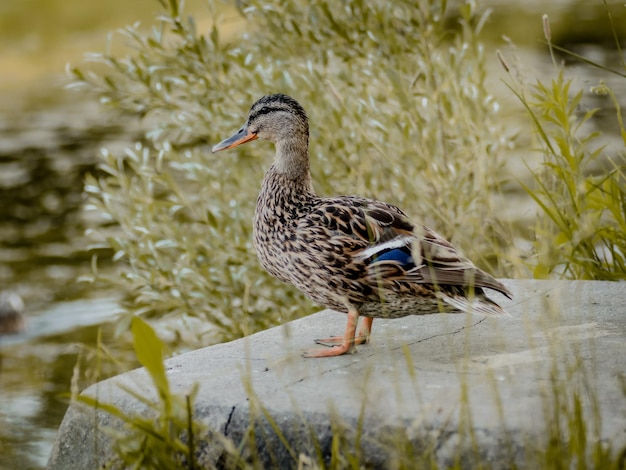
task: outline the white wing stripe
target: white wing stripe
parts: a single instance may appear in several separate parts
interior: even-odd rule
[[[409,245],[412,241],[414,237],[408,237],[406,236],[393,239],[383,243],[372,246],[362,251],[356,258],[360,260],[367,259],[383,251],[392,249],[399,248]]]

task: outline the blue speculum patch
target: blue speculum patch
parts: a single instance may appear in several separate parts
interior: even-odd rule
[[[396,248],[384,252],[374,258],[374,261],[396,261],[400,263],[403,267],[408,268],[414,267],[414,261],[408,249],[404,248]]]

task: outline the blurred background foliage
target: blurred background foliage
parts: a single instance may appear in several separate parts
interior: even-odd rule
[[[570,195],[587,169],[581,164],[559,173],[576,158],[595,159],[602,149],[587,146],[593,138],[575,134],[594,111],[580,118],[577,98],[568,104],[569,84],[555,83],[556,105],[548,110],[550,98],[538,84],[533,107],[546,109],[538,118],[526,103],[546,148],[573,152],[556,162],[544,161],[542,174],[535,173],[536,187],[524,186],[539,205],[539,218],[530,242],[535,251],[521,251],[515,224],[504,222],[495,209],[496,199],[512,176],[505,171],[505,154],[513,145],[513,137],[499,117],[500,105],[487,87],[485,50],[478,37],[489,16],[472,2],[409,1],[383,2],[348,1],[340,9],[325,0],[291,2],[250,1],[238,6],[243,23],[238,33],[225,40],[220,33],[223,12],[215,2],[206,3],[213,21],[205,34],[200,33],[192,16],[186,16],[177,1],[161,2],[167,14],[159,16],[148,34],[131,25],[119,33],[133,52],[124,56],[109,51],[89,56],[100,68],[72,67],[73,86],[86,88],[116,113],[143,118],[143,141],[121,152],[102,151],[101,176],[87,176],[88,207],[112,221],[123,231],[102,235],[100,248],[113,248],[115,259],[129,265],[120,274],[98,279],[126,289],[125,311],[130,314],[119,326],[124,331],[132,315],[199,317],[211,325],[206,331],[217,340],[232,339],[310,312],[315,309],[291,288],[271,279],[260,269],[251,246],[250,227],[257,189],[273,150],[266,145],[243,148],[233,155],[212,156],[205,144],[220,141],[243,123],[249,106],[264,93],[281,92],[296,96],[308,111],[312,122],[311,147],[313,179],[320,194],[360,194],[392,202],[442,233],[482,267],[500,277],[559,276],[580,279],[623,279],[624,267],[619,224],[614,217],[607,224],[613,236],[597,238],[597,224],[582,219],[604,220],[613,212],[574,203],[587,195]],[[573,174],[568,199],[549,192],[544,177],[551,172],[556,183]],[[616,185],[603,192],[616,199],[614,210],[622,215],[620,163],[613,170]],[[558,130],[547,137],[542,122]],[[546,221],[560,224],[560,230],[546,229]],[[552,211],[540,195],[555,205]]]
[[[71,68],[75,86],[86,87],[115,112],[144,117],[145,140],[120,153],[102,152],[101,177],[87,177],[88,207],[118,224],[123,232],[102,237],[103,244],[114,249],[116,259],[129,263],[119,276],[99,276],[101,280],[124,287],[128,293],[124,306],[131,314],[199,316],[209,321],[220,340],[234,338],[309,312],[314,308],[292,289],[270,278],[259,268],[251,242],[251,222],[259,183],[274,151],[267,144],[245,148],[233,154],[212,156],[204,143],[217,142],[243,124],[249,105],[264,93],[281,92],[296,96],[309,112],[312,125],[312,164],[314,180],[319,194],[362,194],[398,204],[414,217],[435,227],[485,268],[501,276],[518,272],[509,258],[510,227],[495,218],[492,197],[503,182],[503,150],[510,143],[498,117],[498,104],[485,87],[485,57],[477,36],[486,18],[469,2],[447,10],[446,4],[435,1],[379,3],[349,2],[339,9],[322,0],[309,2],[249,2],[240,12],[247,23],[240,38],[221,40],[219,8],[210,4],[215,20],[208,34],[198,34],[193,19],[178,11],[179,4],[171,1],[150,34],[142,34],[133,26],[120,32],[135,52],[123,58],[107,53],[90,56],[102,69]]]

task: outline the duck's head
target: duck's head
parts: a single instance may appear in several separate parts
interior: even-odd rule
[[[309,128],[306,113],[300,104],[292,98],[283,94],[274,94],[264,96],[252,105],[246,122],[235,134],[219,143],[212,148],[213,153],[226,149],[232,148],[249,141],[257,139],[269,140],[280,146],[286,143],[308,145]]]

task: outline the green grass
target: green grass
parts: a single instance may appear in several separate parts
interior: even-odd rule
[[[564,78],[564,72],[556,64],[552,48],[548,18],[544,16],[544,28],[557,76],[548,84],[538,82],[528,90],[515,80],[509,87],[525,107],[535,128],[540,152],[544,155],[541,168],[532,171],[535,185],[522,185],[537,204],[540,210],[535,229],[534,254],[527,260],[535,278],[561,277],[571,279],[608,280],[626,280],[626,153],[609,156],[600,140],[601,132],[589,129],[589,122],[598,109],[581,112],[580,107],[584,91],[573,89],[573,80]],[[626,150],[626,131],[619,102],[613,91],[602,82],[591,89],[595,93],[609,96],[615,108],[615,115],[623,145]],[[586,59],[587,63],[626,78],[626,63],[622,62],[623,72],[605,67]],[[616,35],[617,49],[621,56],[619,41]],[[579,59],[585,58],[574,54]]]
[[[111,436],[114,443],[114,450],[117,460],[106,463],[107,467],[121,465],[125,468],[164,468],[171,469],[180,468],[193,469],[198,468],[195,454],[196,436],[204,431],[205,427],[192,419],[193,401],[198,389],[194,387],[184,396],[175,395],[171,391],[164,367],[165,345],[158,338],[152,327],[136,316],[132,322],[133,344],[138,361],[147,371],[152,380],[158,398],[154,401],[130,388],[123,389],[130,395],[145,405],[149,411],[142,415],[130,414],[114,405],[101,402],[97,397],[73,394],[73,400],[92,408],[104,411],[124,423],[126,429],[103,428],[96,431],[105,433]]]

